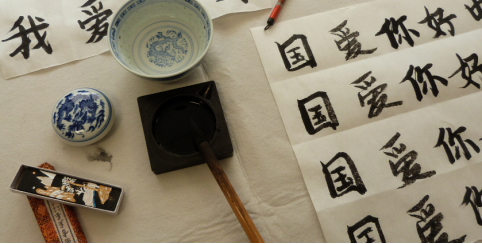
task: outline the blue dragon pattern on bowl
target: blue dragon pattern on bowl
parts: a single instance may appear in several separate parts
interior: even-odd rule
[[[186,40],[182,35],[180,31],[178,32],[174,30],[168,30],[165,34],[158,32],[154,37],[150,38],[146,46],[149,50],[147,54],[149,61],[161,67],[171,67],[174,63],[178,63],[182,61],[185,57],[187,53],[188,44]]]

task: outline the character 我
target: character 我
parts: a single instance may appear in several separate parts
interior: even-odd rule
[[[482,208],[482,190],[478,191],[477,187],[473,186],[471,188],[467,187],[466,188],[466,193],[463,199],[462,205],[468,206],[466,205],[470,204],[474,211],[476,220],[478,225],[482,226],[482,218],[480,213],[479,208]]]
[[[374,36],[379,36],[383,34],[386,34],[391,44],[394,49],[398,49],[400,43],[402,45],[402,38],[406,40],[409,45],[413,47],[414,43],[410,33],[418,37],[420,36],[419,32],[415,30],[406,28],[403,22],[408,18],[404,15],[396,20],[392,17],[390,20],[386,19],[379,32]]]
[[[402,143],[399,144],[399,147],[394,146],[397,141],[401,135],[397,132],[380,150],[391,149],[388,153],[387,151],[383,152],[388,156],[399,160],[395,163],[389,160],[389,164],[393,175],[397,178],[399,174],[402,174],[402,180],[404,183],[399,189],[411,184],[418,180],[428,178],[436,174],[435,170],[421,173],[421,167],[419,163],[414,163],[418,156],[417,152],[413,150],[407,153],[399,159],[398,159],[401,154],[407,149],[406,145]]]
[[[293,35],[292,37],[282,44],[277,43],[285,68],[289,71],[295,71],[307,66],[309,66],[312,68],[316,67],[317,65],[310,47],[307,40],[306,36],[302,35]]]
[[[348,154],[344,152],[338,152],[327,164],[321,163],[329,191],[332,198],[340,197],[348,193],[353,191],[357,192],[363,196],[367,190],[360,175],[359,174],[355,165],[355,164]]]
[[[315,134],[324,128],[331,127],[334,131],[339,124],[335,112],[327,95],[326,92],[317,92],[304,99],[298,101],[298,107],[300,111],[301,117],[305,127],[306,131],[311,135]]]
[[[370,215],[368,215],[363,219],[352,226],[348,226],[348,233],[351,243],[359,243],[357,242],[366,243],[373,243],[375,242],[386,243],[386,241],[379,222],[379,219]],[[373,231],[376,230],[376,233]]]
[[[463,154],[468,161],[472,156],[469,151],[466,143],[473,148],[475,152],[479,153],[480,149],[473,141],[469,139],[463,140],[460,134],[466,131],[466,127],[462,126],[452,132],[452,128],[439,128],[440,134],[439,132],[439,137],[437,143],[435,146],[436,147],[444,146],[443,147],[451,164],[454,164],[455,160],[459,160],[461,156],[460,152],[460,148],[462,148]],[[455,158],[452,151],[449,147],[455,147]],[[448,135],[447,142],[445,139],[445,132],[446,130]]]
[[[12,57],[16,56],[20,51],[25,59],[28,59],[30,56],[30,45],[31,41],[29,36],[32,32],[37,40],[37,44],[32,49],[37,49],[41,48],[48,54],[52,54],[53,50],[50,44],[46,39],[47,32],[45,31],[42,35],[38,32],[49,27],[49,23],[41,23],[45,21],[45,19],[39,17],[35,17],[36,20],[42,24],[37,25],[32,17],[30,16],[27,17],[29,21],[30,27],[29,29],[25,29],[25,27],[21,24],[25,17],[20,16],[14,24],[9,32],[10,32],[18,28],[18,33],[2,41],[3,42],[9,41],[17,38],[21,38],[22,42],[20,46],[13,52],[9,55]]]
[[[468,5],[465,5],[466,9],[469,11],[472,16],[476,21],[480,21],[482,18],[482,0],[472,0],[473,4],[470,8]]]
[[[462,72],[461,74],[462,78],[466,80],[467,84],[463,87],[461,88],[465,88],[471,85],[472,85],[479,89],[480,89],[480,84],[474,81],[472,77],[472,75],[478,72],[482,73],[482,65],[478,65],[478,55],[474,53],[468,57],[464,59],[462,59],[457,53],[456,55],[460,63],[460,68],[453,73],[449,78],[450,78],[454,77],[457,73]],[[472,66],[469,65],[469,62],[472,62]],[[479,76],[479,77],[482,81],[482,77]]]
[[[387,87],[386,83],[377,86],[368,91],[371,86],[376,82],[376,78],[372,75],[369,82],[367,79],[369,75],[370,76],[372,72],[370,71],[364,75],[353,82],[351,84],[355,85],[355,87],[361,89],[362,91],[358,93],[358,96],[361,107],[365,107],[365,101],[370,107],[368,118],[376,117],[381,113],[384,108],[387,108],[402,105],[404,101],[399,101],[388,103],[387,104],[388,96],[383,93]],[[362,96],[362,92],[366,92],[366,94]],[[367,98],[372,97],[369,99]]]
[[[112,15],[112,11],[109,9],[105,9],[103,12],[103,5],[100,0],[97,9],[96,6],[91,6],[97,0],[88,0],[85,4],[80,7],[84,8],[90,6],[93,11],[85,10],[81,10],[90,17],[83,21],[79,20],[78,19],[78,23],[81,29],[88,31],[92,31],[90,39],[85,43],[96,43],[100,41],[104,37],[107,35],[108,26],[107,19]],[[86,25],[95,20],[95,22],[86,30]]]
[[[360,35],[358,31],[351,33],[349,28],[342,29],[348,24],[346,19],[345,21],[335,28],[329,31],[334,35],[335,35],[341,38],[335,41],[339,51],[347,51],[345,59],[347,60],[356,58],[358,55],[369,54],[374,52],[378,49],[376,48],[368,50],[362,50],[361,43],[356,39]]]
[[[445,78],[431,74],[429,70],[433,65],[430,63],[421,68],[418,65],[415,69],[413,65],[410,65],[409,69],[405,77],[400,83],[402,83],[406,81],[410,81],[412,85],[416,95],[417,101],[422,101],[423,98],[422,91],[424,95],[428,93],[428,89],[427,80],[430,85],[430,89],[435,97],[437,97],[439,93],[435,80],[438,80],[442,85],[447,86],[449,82]],[[422,86],[422,89],[419,87]]]
[[[444,34],[445,37],[446,33],[441,29],[441,26],[445,24],[449,25],[450,29],[448,31],[453,37],[455,33],[455,31],[454,26],[451,21],[452,19],[456,18],[456,14],[451,14],[448,16],[444,18],[443,13],[444,15],[444,10],[440,8],[438,8],[435,12],[430,14],[427,8],[425,7],[426,14],[426,18],[419,22],[419,24],[423,24],[427,23],[430,28],[436,31],[434,38],[437,38]]]
[[[439,235],[437,239],[435,239],[440,232],[441,232],[443,228],[442,221],[444,217],[441,212],[433,216],[435,209],[434,205],[430,203],[425,205],[429,199],[429,195],[425,195],[422,200],[409,210],[407,212],[411,216],[420,220],[416,224],[417,232],[422,243],[449,243],[447,242],[456,243],[461,243],[465,241],[466,235],[464,235],[460,238],[449,241],[448,233],[444,232]]]

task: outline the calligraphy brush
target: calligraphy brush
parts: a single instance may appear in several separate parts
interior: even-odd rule
[[[263,29],[265,30],[269,29],[274,23],[278,16],[285,1],[286,0],[278,0],[277,4],[276,4],[271,13],[267,22],[267,26]]]
[[[204,160],[207,164],[217,182],[246,234],[251,242],[262,243],[264,241],[243,205],[222,168],[219,163],[208,142],[209,140],[192,119],[193,118],[189,117],[189,125],[193,140],[196,146],[199,150]]]

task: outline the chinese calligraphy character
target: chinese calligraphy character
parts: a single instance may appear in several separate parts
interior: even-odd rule
[[[386,241],[379,222],[378,218],[369,215],[354,225],[352,226],[348,226],[348,233],[351,243],[357,243],[357,240],[362,240],[366,243],[373,243],[377,241],[377,240],[382,243],[386,243]],[[370,234],[374,234],[372,230],[376,229],[378,233],[378,239],[374,239],[374,237]]]
[[[466,8],[470,13],[476,21],[480,21],[482,18],[482,8],[481,3],[482,5],[482,0],[472,0],[473,4],[472,8],[467,5],[465,5]],[[477,10],[477,14],[476,12]]]
[[[436,174],[436,171],[429,171],[421,174],[421,166],[417,163],[413,164],[417,158],[419,154],[413,150],[408,152],[395,163],[389,160],[389,164],[393,175],[396,177],[402,172],[402,180],[405,184],[399,188],[399,189],[411,184],[413,184],[417,180],[428,178]],[[394,158],[398,158],[406,149],[406,144],[400,143],[398,148],[394,146],[396,142],[400,137],[400,133],[397,132],[380,150],[388,149],[390,148],[393,150],[390,152],[383,152],[388,156]]]
[[[479,89],[480,89],[480,84],[476,82],[472,79],[472,75],[477,72],[478,72],[482,73],[482,65],[478,65],[478,55],[474,53],[468,57],[464,59],[462,59],[457,53],[456,55],[459,60],[460,64],[461,65],[459,69],[454,72],[449,78],[451,78],[457,74],[457,73],[462,72],[461,74],[462,78],[466,80],[467,84],[462,88],[465,88],[472,84],[473,85]],[[472,66],[472,67],[469,66],[468,62],[473,61]],[[468,71],[468,73],[465,72]]]
[[[448,144],[445,140],[445,128],[439,128],[440,131],[438,141],[435,147],[443,146],[446,153],[451,164],[452,164],[461,157],[460,152],[460,146],[462,149],[465,157],[468,161],[472,157],[465,143],[469,144],[478,154],[480,149],[473,141],[469,139],[463,140],[460,134],[464,132],[466,128],[462,126],[453,132],[451,128],[446,128],[448,135]],[[450,148],[455,146],[455,158]],[[455,145],[457,141],[458,145]]]
[[[439,93],[435,80],[440,81],[444,86],[448,86],[448,81],[445,79],[439,76],[432,75],[429,69],[433,66],[430,63],[421,68],[418,66],[414,68],[411,64],[405,78],[399,83],[402,83],[406,81],[410,81],[413,87],[418,101],[421,101],[423,98],[422,91],[424,95],[428,93],[427,80],[429,84],[433,94],[436,98]],[[420,89],[419,82],[422,87],[422,90]],[[424,79],[424,74],[427,79]],[[416,78],[412,78],[413,75]]]
[[[16,38],[21,38],[22,44],[13,52],[9,55],[12,57],[16,56],[20,51],[25,59],[28,59],[30,56],[29,46],[31,42],[30,38],[27,36],[31,33],[33,33],[38,43],[32,49],[37,49],[41,48],[48,54],[50,54],[54,51],[48,41],[46,43],[46,36],[47,32],[45,31],[41,36],[39,31],[47,28],[50,25],[47,23],[43,23],[39,25],[36,25],[35,22],[31,16],[27,17],[29,21],[30,25],[30,29],[26,29],[22,26],[22,22],[24,18],[23,16],[20,16],[13,26],[9,32],[10,32],[18,28],[19,32],[9,38],[1,41],[4,42],[9,41]],[[45,20],[39,17],[35,17],[36,20],[40,22],[44,22]]]
[[[470,187],[472,188],[466,187],[466,193],[463,199],[462,205],[466,206],[470,203],[474,211],[477,223],[481,226],[482,226],[482,220],[481,215],[478,208],[482,208],[482,190],[480,191],[474,186]]]
[[[298,100],[298,107],[300,111],[302,120],[304,124],[305,128],[310,135],[312,135],[323,129],[323,128],[330,127],[334,130],[336,130],[336,128],[339,124],[335,113],[330,102],[326,92],[317,92],[302,100]],[[313,115],[310,118],[310,112]]]
[[[295,71],[300,69],[306,66],[309,66],[313,68],[317,66],[317,64],[315,60],[310,47],[307,41],[306,36],[302,35],[294,35],[281,45],[276,42],[278,46],[281,55],[285,66],[288,71]],[[303,47],[303,49],[300,48]]]
[[[64,228],[64,223],[62,218],[58,223],[60,228]]]
[[[91,35],[92,35],[90,39],[85,43],[96,43],[100,41],[104,37],[107,35],[108,23],[103,23],[112,15],[112,11],[109,9],[107,9],[102,12],[99,11],[103,10],[103,3],[99,1],[99,7],[91,6],[96,0],[88,0],[85,4],[81,6],[83,8],[89,6],[92,8],[92,12],[88,10],[83,10],[84,13],[91,17],[83,21],[79,20],[78,19],[78,23],[81,29],[85,30],[87,24],[95,20],[94,24],[90,25],[92,26],[85,31],[92,31]]]
[[[382,94],[387,87],[387,83],[381,84],[367,92],[364,96],[361,95],[362,91],[358,93],[358,97],[360,102],[361,107],[365,107],[365,100],[371,96],[367,103],[370,107],[368,118],[376,117],[381,113],[384,108],[392,107],[402,105],[403,101],[392,102],[387,104],[388,97],[386,94]],[[376,82],[376,77],[371,76],[370,82],[366,80],[368,76],[373,72],[370,71],[355,81],[351,83],[357,86],[354,86],[366,92],[371,85]],[[363,82],[364,85],[357,85]]]
[[[345,59],[347,60],[356,58],[359,54],[370,54],[376,51],[378,49],[376,48],[368,50],[361,50],[361,45],[356,38],[360,35],[358,31],[350,33],[350,29],[346,28],[344,32],[343,29],[347,23],[346,19],[344,22],[335,28],[330,31],[333,35],[339,36],[341,39],[335,42],[337,46],[340,51],[347,51]],[[343,43],[345,43],[343,47]]]
[[[55,215],[56,218],[57,216],[57,220],[60,220],[61,218],[61,214],[58,212],[57,212],[53,215]]]
[[[445,37],[446,33],[441,29],[442,24],[447,24],[451,27],[450,28],[449,32],[453,37],[455,33],[454,27],[451,21],[453,18],[457,18],[455,14],[452,14],[444,18],[443,14],[444,10],[440,8],[436,8],[438,9],[433,13],[431,15],[426,7],[425,6],[426,15],[427,15],[425,19],[420,22],[419,23],[419,24],[423,24],[428,23],[428,26],[432,29],[436,31],[434,38],[437,38],[444,34]],[[438,19],[435,18],[438,17]]]
[[[326,165],[322,162],[321,163],[329,191],[332,198],[340,197],[352,191],[355,191],[364,196],[367,190],[361,178],[353,161],[348,154],[343,152],[339,152]],[[336,177],[334,180],[331,175],[335,175]],[[329,168],[335,168],[332,170]]]
[[[381,29],[375,36],[380,36],[378,35],[386,34],[393,48],[398,49],[400,43],[402,45],[402,37],[406,40],[409,45],[413,47],[414,42],[410,34],[411,33],[417,37],[421,36],[418,31],[411,29],[407,29],[403,23],[407,18],[405,15],[396,20],[390,17],[390,20],[386,19]],[[398,35],[398,43],[397,40],[396,35]],[[401,33],[399,30],[400,27]]]
[[[411,216],[420,220],[416,224],[418,234],[420,239],[422,243],[432,243],[436,242],[438,243],[442,242],[445,243],[449,242],[448,233],[444,232],[435,240],[436,237],[440,232],[443,228],[441,221],[443,220],[443,214],[439,213],[433,216],[435,209],[434,205],[430,203],[425,207],[424,207],[429,198],[429,195],[426,195],[422,200],[407,212]],[[461,237],[450,241],[452,243],[461,243],[465,241],[466,235]],[[424,235],[426,231],[430,231],[428,235]],[[412,214],[419,211],[419,215]],[[429,221],[426,221],[431,217],[432,217]],[[423,226],[419,225],[423,222]]]

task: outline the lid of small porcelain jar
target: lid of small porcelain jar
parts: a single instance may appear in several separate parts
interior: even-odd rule
[[[55,131],[67,144],[82,146],[97,142],[108,133],[111,128],[114,121],[114,109],[110,101],[104,93],[92,88],[80,88],[71,91],[63,96],[56,104],[52,113],[52,124]]]

